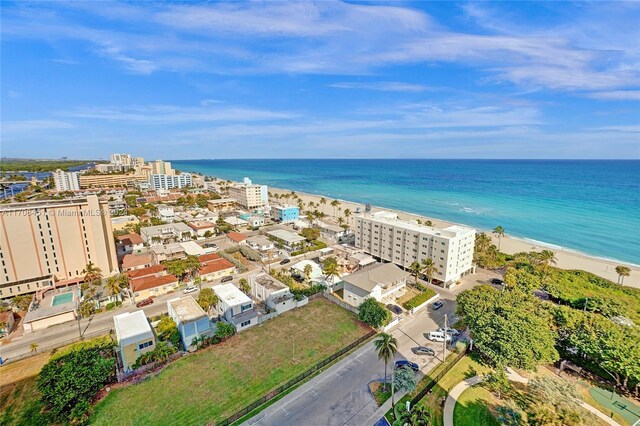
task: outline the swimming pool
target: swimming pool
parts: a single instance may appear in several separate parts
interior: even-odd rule
[[[58,294],[53,297],[52,306],[56,306],[62,304],[68,303],[73,301],[73,294],[72,292],[68,292],[66,293]]]

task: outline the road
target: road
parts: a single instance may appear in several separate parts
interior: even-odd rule
[[[383,379],[384,373],[384,365],[378,358],[372,341],[357,350],[244,423],[247,426],[266,426],[302,424],[311,426],[330,425],[362,425],[373,424],[378,418],[372,418],[378,408],[368,389],[368,385],[371,381]],[[456,307],[454,293],[439,289],[442,298],[445,302],[445,306],[436,312],[426,308],[418,312],[412,317],[405,317],[391,333],[398,341],[398,352],[395,359],[408,359],[419,364],[421,370],[419,374],[420,378],[438,364],[442,358],[443,345],[428,342],[422,333],[434,330],[443,325],[445,314],[452,316]],[[436,357],[414,355],[410,349],[419,345],[431,346],[436,352]]]

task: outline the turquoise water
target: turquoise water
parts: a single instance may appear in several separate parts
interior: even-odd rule
[[[173,165],[181,171],[192,171],[232,180],[248,176],[258,183],[401,210],[465,224],[484,230],[502,225],[510,235],[544,242],[596,256],[640,264],[640,161],[556,161],[534,160],[180,160]]]
[[[58,294],[53,297],[52,306],[55,306],[71,302],[73,301],[73,294],[72,292],[68,292],[66,293]]]

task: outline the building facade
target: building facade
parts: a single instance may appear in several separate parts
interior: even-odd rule
[[[245,177],[243,183],[237,183],[230,188],[230,197],[236,200],[239,205],[250,211],[267,208],[268,204],[268,187],[265,185],[252,184],[251,180]]]
[[[271,215],[274,220],[283,223],[289,223],[297,221],[299,218],[299,207],[291,205],[284,205],[282,206],[273,206],[271,209]]]
[[[182,173],[179,175],[157,174],[152,174],[150,182],[150,188],[156,191],[164,189],[164,190],[173,189],[179,189],[191,186],[192,184],[192,175],[189,173]]]
[[[162,174],[171,176],[175,175],[175,171],[172,168],[170,162],[160,160],[156,160],[148,163],[152,174]]]
[[[210,335],[212,331],[211,324],[208,316],[198,304],[193,297],[187,296],[180,298],[175,298],[167,301],[168,313],[171,318],[175,321],[181,336],[184,347],[188,350],[192,350],[196,349],[193,344],[193,339]]]
[[[57,192],[70,191],[80,191],[80,174],[77,172],[66,172],[59,169],[53,172],[53,177],[56,189]]]
[[[156,345],[156,337],[143,311],[140,310],[113,316],[115,332],[118,344],[118,350],[122,363],[124,371],[130,371],[132,367],[140,356],[155,349]]]
[[[81,188],[101,188],[124,187],[134,187],[137,183],[146,181],[145,177],[141,175],[131,174],[100,174],[90,175],[84,174],[79,177]]]
[[[37,291],[42,288],[52,286],[54,279],[61,280],[82,276],[87,264],[91,263],[100,268],[105,277],[119,272],[110,214],[107,205],[100,203],[95,194],[85,198],[66,200],[52,200],[0,205],[0,299]]]
[[[394,263],[406,269],[415,261],[420,261],[431,258],[437,270],[433,277],[448,286],[454,283],[463,276],[474,271],[473,258],[476,230],[455,225],[442,229],[425,226],[410,222],[399,220],[396,214],[384,211],[358,217],[355,234],[356,246],[363,249],[367,253],[381,260]]]
[[[245,294],[232,284],[226,284],[212,287],[219,299],[217,306],[217,313],[227,322],[235,326],[237,332],[241,331],[258,323],[257,319],[258,315],[254,308],[253,301]]]

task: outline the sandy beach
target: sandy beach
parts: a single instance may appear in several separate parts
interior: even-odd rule
[[[550,244],[546,245],[541,242],[535,242],[520,238],[512,237],[507,234],[501,239],[500,246],[501,251],[510,254],[527,251],[538,251],[549,248],[555,252],[557,260],[557,267],[565,269],[578,269],[587,271],[608,279],[614,282],[618,282],[618,276],[615,270],[616,266],[621,265],[629,266],[632,274],[624,279],[624,285],[629,287],[640,288],[640,267],[620,262],[590,256],[556,247]],[[435,227],[446,227],[455,223],[386,208],[372,206],[373,211],[387,210],[396,212],[402,220],[431,220]],[[364,205],[344,200],[339,200],[342,211],[349,208],[354,214],[347,220],[350,226],[354,225],[356,210],[364,211]],[[326,197],[327,201],[325,205],[319,205],[317,209],[332,217],[338,212],[330,204],[333,199]],[[312,202],[319,204],[321,196],[295,191],[298,196],[306,203]],[[291,193],[291,190],[269,187],[269,191],[274,194]],[[489,232],[495,244],[499,244],[497,237]]]

